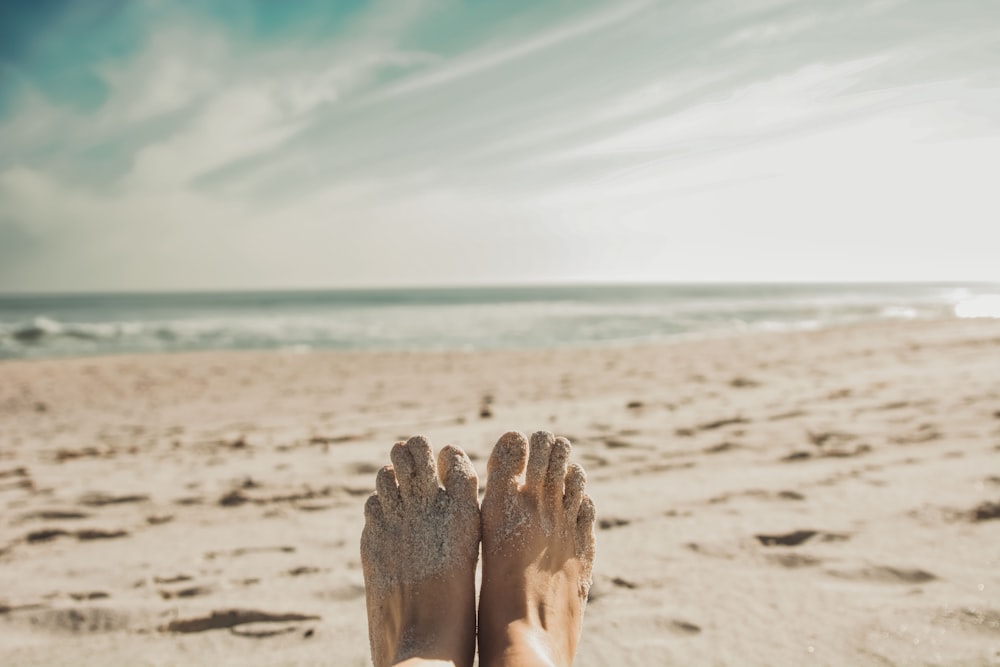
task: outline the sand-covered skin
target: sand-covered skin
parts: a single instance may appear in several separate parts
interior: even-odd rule
[[[226,353],[0,363],[0,665],[202,665],[369,664],[365,596],[358,544],[364,522],[362,510],[390,443],[418,434],[465,448],[482,476],[493,445],[506,430],[543,429],[567,436],[588,474],[587,489],[598,508],[598,558],[576,664],[851,665],[990,664],[1000,657],[1000,433],[1000,321],[899,322],[895,323],[639,347],[472,353]]]
[[[475,574],[480,542],[480,519],[477,495],[478,478],[470,460],[461,449],[451,446],[442,449],[435,467],[431,446],[425,437],[417,436],[395,444],[390,454],[394,465],[381,468],[376,479],[376,492],[365,504],[365,524],[359,546],[364,575],[372,659],[376,667],[385,667],[411,657],[449,661],[458,667],[472,665],[475,645]]]
[[[585,491],[586,474],[578,464],[569,464],[571,445],[565,438],[555,438],[551,432],[537,431],[528,440],[520,432],[509,432],[501,436],[488,461],[489,476],[482,506],[483,562],[479,612],[479,657],[481,665],[528,664],[572,665],[584,611],[592,580],[595,552],[595,506]]]

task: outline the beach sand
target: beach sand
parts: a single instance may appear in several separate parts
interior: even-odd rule
[[[868,324],[814,332],[749,334],[723,339],[592,349],[468,352],[232,352],[1,362],[0,376],[0,665],[368,665],[368,644],[359,548],[363,505],[393,442],[414,434],[426,434],[436,449],[451,442],[468,450],[482,478],[491,446],[504,431],[547,429],[572,440],[575,459],[586,467],[599,522],[596,568],[577,665],[1000,665],[1000,321],[953,321]]]

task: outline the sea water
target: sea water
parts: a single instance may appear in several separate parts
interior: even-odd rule
[[[759,284],[689,284],[521,287],[94,294],[0,295],[0,359],[219,349],[467,349],[609,344],[732,334],[744,331],[820,328],[858,321],[1000,315],[1000,284],[825,284],[821,285]]]

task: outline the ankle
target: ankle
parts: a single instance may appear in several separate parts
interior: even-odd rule
[[[398,643],[392,653],[391,665],[406,664],[409,660],[420,659],[424,665],[431,661],[439,661],[443,664],[459,667],[472,667],[475,649],[474,629],[466,630],[464,625],[450,625],[445,621],[441,623],[413,623],[404,625]]]
[[[438,585],[424,585],[408,591],[404,596],[399,619],[398,631],[389,654],[391,665],[404,664],[415,658],[423,659],[423,664],[439,664],[460,667],[471,667],[474,661],[476,628],[475,611],[474,581],[470,581],[468,586],[456,586],[454,582],[434,582]]]
[[[481,628],[479,640],[480,654],[480,664],[484,667],[507,665],[516,665],[526,667],[569,667],[572,659],[554,644],[552,636],[542,627],[523,618],[509,623],[501,628],[491,629]]]
[[[474,628],[469,631],[450,631],[438,626],[432,630],[423,629],[422,626],[412,626],[404,630],[402,639],[389,664],[396,665],[418,664],[423,665],[445,665],[449,667],[472,667],[475,653],[475,641]]]

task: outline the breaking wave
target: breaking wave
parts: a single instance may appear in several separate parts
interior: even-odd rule
[[[222,349],[281,349],[296,351],[320,348],[345,349],[462,349],[496,347],[529,347],[648,341],[681,336],[708,336],[752,330],[812,329],[865,320],[1000,316],[1000,290],[995,286],[874,285],[781,286],[728,285],[637,286],[521,288],[190,294],[42,296],[0,296],[0,357],[13,358]]]

